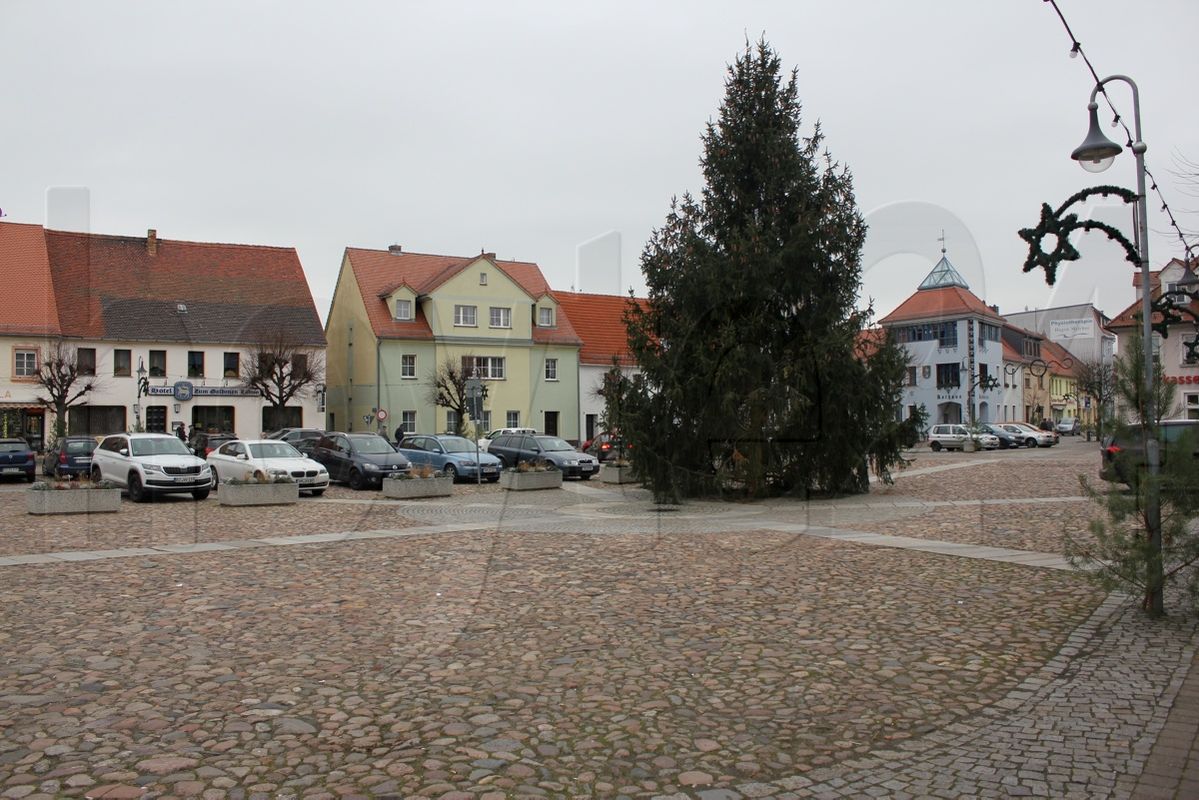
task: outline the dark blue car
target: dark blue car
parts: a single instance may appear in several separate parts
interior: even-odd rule
[[[56,447],[48,449],[43,457],[42,468],[43,475],[61,478],[85,477],[90,474],[92,455],[97,445],[95,438],[88,436],[67,436],[59,440]]]
[[[28,482],[33,482],[35,478],[36,464],[36,455],[24,439],[9,438],[0,440],[0,478],[23,478]]]

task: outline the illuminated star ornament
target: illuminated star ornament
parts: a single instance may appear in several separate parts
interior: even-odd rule
[[[1029,253],[1022,270],[1027,273],[1039,268],[1044,268],[1047,285],[1055,284],[1057,268],[1064,262],[1078,260],[1080,255],[1077,249],[1070,243],[1069,238],[1075,230],[1099,230],[1124,247],[1127,259],[1135,266],[1140,266],[1140,260],[1136,249],[1120,230],[1108,224],[1093,220],[1080,220],[1075,213],[1065,213],[1072,205],[1095,195],[1104,196],[1115,195],[1128,204],[1135,203],[1138,198],[1134,192],[1115,186],[1099,186],[1083,190],[1072,196],[1055,211],[1047,204],[1042,204],[1040,223],[1034,228],[1021,229],[1018,235],[1029,244]],[[1046,236],[1055,236],[1056,245],[1051,252],[1046,252],[1041,244]]]

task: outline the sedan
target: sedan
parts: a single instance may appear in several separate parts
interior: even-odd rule
[[[1032,448],[1040,446],[1050,447],[1057,441],[1054,433],[1040,429],[1024,423],[1004,423],[1002,427],[1012,433],[1022,437],[1026,446]]]
[[[982,424],[982,429],[994,436],[999,440],[999,449],[1006,449],[1019,447],[1024,444],[1025,440],[1020,436],[1008,430],[997,424]]]
[[[1067,418],[1058,422],[1055,427],[1055,431],[1061,435],[1071,435],[1076,436],[1080,433],[1081,427],[1079,420],[1076,418]]]
[[[515,467],[521,462],[549,462],[562,472],[565,477],[578,477],[584,480],[588,479],[599,470],[599,463],[595,458],[578,451],[566,441],[556,436],[517,434],[509,434],[496,437],[491,443],[489,452],[499,457],[505,466]]]
[[[329,473],[323,465],[304,456],[288,443],[277,440],[239,440],[225,443],[208,455],[207,459],[213,478],[213,485],[217,488],[221,478],[247,480],[261,474],[271,478],[289,477],[298,484],[300,491],[310,492],[312,496],[321,496],[329,484]]]
[[[325,466],[329,472],[331,480],[347,483],[351,489],[359,490],[372,486],[379,489],[384,478],[401,475],[410,471],[411,462],[380,435],[373,433],[355,433],[327,432],[312,450],[312,458]]]
[[[18,477],[32,483],[35,479],[36,465],[36,455],[24,439],[12,438],[0,439],[0,477]]]
[[[90,474],[92,455],[98,444],[95,438],[90,436],[68,436],[60,439],[54,448],[47,449],[42,462],[42,471],[44,475],[60,478],[85,477]]]
[[[427,464],[454,479],[461,477],[477,480],[481,478],[490,482],[498,482],[500,471],[500,459],[480,449],[476,452],[475,443],[463,437],[454,435],[419,435],[407,434],[397,449],[414,464]]]

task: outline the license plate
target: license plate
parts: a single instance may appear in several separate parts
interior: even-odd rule
[[[177,476],[174,478],[175,482],[183,483],[192,482],[199,479],[197,476],[183,475],[185,476]]]
[[[590,471],[594,469],[594,465],[590,464],[581,464],[580,467],[581,471]]]
[[[4,474],[12,474],[19,473],[25,471],[21,468],[17,467],[6,467],[2,469]]]
[[[497,468],[494,466],[487,466],[482,469],[485,474],[489,473],[493,473],[497,472]]]

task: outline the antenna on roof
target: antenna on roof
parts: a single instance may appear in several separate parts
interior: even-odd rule
[[[942,256],[946,254],[945,242],[946,242],[945,232],[943,228],[941,231],[941,235],[938,239],[941,243],[941,250]]]

